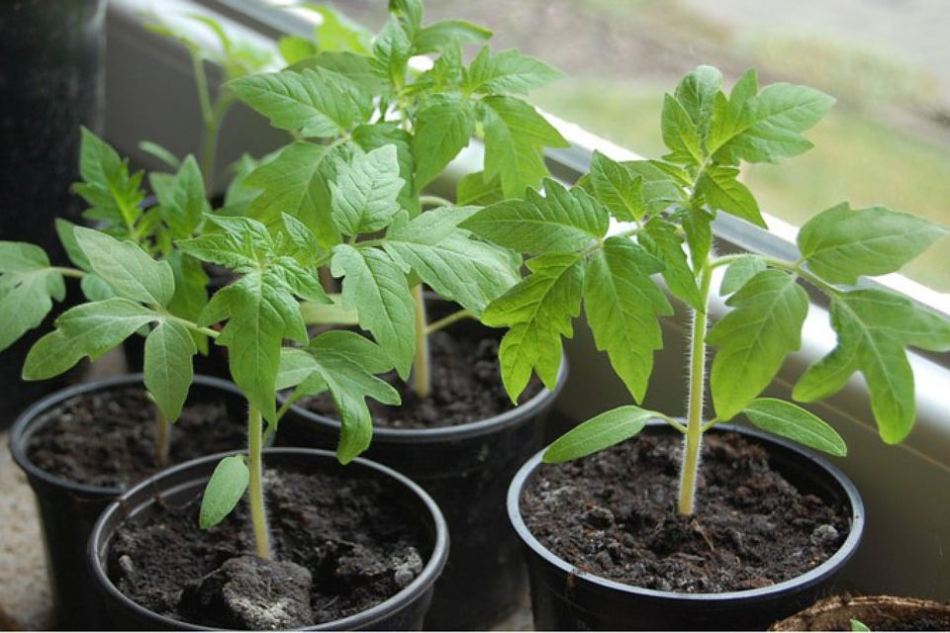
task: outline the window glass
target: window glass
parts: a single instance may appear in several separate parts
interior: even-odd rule
[[[808,153],[776,165],[747,166],[743,178],[759,198],[763,210],[796,224],[845,199],[857,206],[884,204],[950,225],[950,5],[944,0],[698,0],[431,0],[426,3],[426,19],[463,18],[488,26],[495,31],[494,47],[517,47],[564,70],[566,78],[533,94],[533,100],[546,110],[643,155],[653,157],[664,153],[658,127],[663,92],[671,91],[680,76],[702,62],[720,67],[730,83],[746,68],[756,67],[762,84],[781,80],[812,85],[834,95],[839,101],[830,115],[807,135],[817,146]],[[943,292],[950,291],[950,241],[949,237],[904,270],[911,277]],[[340,10],[374,28],[386,17],[384,1],[351,0],[334,3]]]

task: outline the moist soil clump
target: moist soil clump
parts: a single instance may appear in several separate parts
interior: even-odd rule
[[[448,331],[440,331],[429,336],[431,391],[429,398],[420,399],[412,389],[411,384],[402,380],[393,372],[381,376],[401,394],[402,404],[398,406],[385,406],[373,400],[368,400],[375,425],[388,428],[417,429],[449,427],[487,419],[513,409],[512,403],[505,391],[500,376],[498,356],[499,340],[493,337],[473,338],[453,335]],[[338,415],[331,397],[325,393],[317,396],[303,398],[297,404],[315,413],[336,419]],[[534,376],[518,403],[525,403],[541,391],[543,385]]]
[[[424,568],[425,542],[421,525],[414,527],[399,499],[404,499],[393,483],[363,474],[342,476],[283,469],[265,471],[265,492],[270,524],[273,561],[264,563],[254,558],[255,545],[244,500],[222,524],[204,532],[198,528],[199,499],[179,508],[164,507],[159,513],[149,512],[118,528],[109,553],[109,576],[120,590],[138,604],[164,616],[206,626],[269,629],[297,628],[340,619],[367,609],[391,597],[413,581]]]
[[[832,507],[815,495],[803,494],[769,466],[766,449],[733,433],[716,433],[705,436],[698,485],[697,512],[692,518],[681,517],[676,513],[681,445],[680,437],[646,434],[581,460],[543,467],[524,492],[520,506],[529,530],[552,552],[585,572],[630,585],[664,591],[712,593],[755,589],[791,579],[819,565],[839,550],[849,531],[849,516],[844,507]]]
[[[104,487],[128,487],[163,468],[157,463],[155,455],[155,438],[157,433],[156,408],[141,387],[124,387],[82,394],[68,400],[43,415],[43,425],[31,436],[27,449],[28,458],[37,466],[52,475],[78,483]],[[204,402],[187,403],[179,420],[171,426],[170,463],[178,463],[206,455],[242,447],[246,444],[246,428],[244,422],[229,416],[226,398],[222,397]]]

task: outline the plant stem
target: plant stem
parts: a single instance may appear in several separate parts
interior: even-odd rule
[[[419,197],[420,206],[431,206],[435,207],[444,206],[454,206],[453,202],[443,197],[432,195],[423,195]]]
[[[418,284],[412,290],[415,312],[415,327],[416,351],[412,377],[413,389],[417,396],[423,399],[428,397],[431,389],[430,374],[430,363],[428,345],[425,300],[422,284]]]
[[[65,277],[68,277],[80,279],[84,278],[87,274],[86,272],[81,270],[67,267],[51,267],[50,269],[57,272]]]
[[[166,417],[161,411],[159,407],[155,405],[157,421],[157,434],[155,447],[155,454],[156,464],[161,467],[165,467],[169,462],[169,458],[171,438],[171,425]]]
[[[706,353],[705,340],[708,312],[708,297],[712,270],[707,261],[701,272],[700,290],[703,301],[702,310],[694,312],[690,341],[689,393],[686,436],[679,491],[678,510],[680,515],[689,516],[694,513],[696,486],[702,441],[703,409],[705,385]]]
[[[256,544],[257,554],[260,558],[268,560],[272,558],[269,537],[269,533],[263,495],[262,466],[263,423],[261,412],[251,405],[248,415],[248,459],[249,481],[248,488],[250,512]]]
[[[430,335],[463,319],[476,317],[469,310],[462,309],[429,324],[426,329],[426,335]]]

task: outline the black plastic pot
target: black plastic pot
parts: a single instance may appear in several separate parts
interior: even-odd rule
[[[102,118],[105,0],[20,0],[0,3],[0,121],[0,229],[0,239],[33,243],[45,249],[54,265],[67,265],[67,258],[54,229],[54,219],[60,217],[79,222],[83,201],[70,192],[70,185],[79,178],[80,125],[98,129]],[[80,294],[75,284],[70,284],[65,304],[58,304],[42,326],[27,334],[0,355],[0,427],[5,429],[26,406],[66,384],[77,372],[48,381],[23,383],[19,378],[26,354],[42,333],[50,330],[54,314],[77,301]]]
[[[25,473],[34,491],[43,531],[46,560],[58,625],[70,629],[101,629],[105,624],[98,594],[91,586],[85,558],[85,553],[90,533],[99,515],[123,490],[117,487],[104,487],[82,484],[59,478],[38,468],[28,457],[28,448],[32,435],[44,425],[43,415],[77,395],[142,384],[142,375],[134,374],[86,383],[59,391],[38,402],[22,413],[12,428],[10,445],[13,458]],[[196,376],[189,395],[189,402],[197,402],[226,394],[236,408],[245,409],[244,399],[233,384],[210,377]]]
[[[523,405],[495,417],[452,427],[421,429],[376,428],[371,446],[364,456],[405,474],[432,495],[444,513],[453,539],[452,553],[445,571],[436,586],[432,607],[426,620],[426,628],[438,630],[476,630],[490,628],[516,609],[526,589],[526,574],[519,550],[519,543],[503,513],[507,484],[524,460],[543,445],[545,418],[567,378],[567,361],[563,359],[555,390],[543,390]],[[340,422],[294,405],[279,425],[276,445],[334,448],[339,440]],[[454,325],[462,335],[492,336],[492,331],[471,320]]]
[[[312,627],[305,630],[420,630],[432,597],[433,587],[448,558],[448,532],[445,521],[437,505],[422,489],[404,476],[387,467],[359,458],[345,466],[340,465],[332,452],[323,450],[285,448],[264,450],[264,463],[271,467],[281,464],[346,475],[358,468],[400,483],[399,493],[407,508],[406,515],[419,520],[429,538],[428,559],[421,573],[397,594],[367,610],[342,619]],[[139,605],[120,592],[109,579],[107,571],[110,542],[117,528],[125,521],[146,513],[161,512],[163,505],[182,505],[200,495],[219,460],[230,453],[222,453],[175,466],[142,482],[124,494],[106,509],[95,526],[88,547],[88,559],[94,583],[103,596],[112,627],[117,630],[207,630],[202,627],[157,614]]]
[[[709,594],[678,593],[641,588],[613,581],[582,571],[545,548],[528,530],[520,511],[521,492],[539,471],[543,450],[523,466],[511,483],[507,503],[509,518],[523,544],[529,570],[534,621],[536,630],[764,630],[773,622],[796,612],[828,593],[831,581],[857,549],[864,529],[864,507],[856,488],[846,476],[826,461],[792,444],[760,432],[725,425],[711,432],[734,431],[765,446],[769,453],[771,465],[800,490],[851,508],[851,529],[843,545],[833,556],[809,572],[790,580],[759,589]],[[678,433],[664,422],[650,424],[647,433]]]

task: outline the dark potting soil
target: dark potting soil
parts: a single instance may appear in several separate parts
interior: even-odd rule
[[[816,495],[802,494],[769,466],[766,449],[730,432],[705,436],[698,486],[696,515],[683,519],[676,513],[681,438],[645,434],[607,450],[573,462],[543,467],[524,492],[520,506],[529,530],[553,553],[584,571],[619,582],[657,590],[698,593],[715,593],[764,587],[798,576],[828,559],[844,543],[850,524],[845,508],[831,507]]]
[[[68,400],[43,415],[48,421],[31,436],[27,451],[30,461],[46,472],[74,482],[105,487],[127,487],[162,469],[155,457],[156,409],[142,387],[125,387],[82,394]],[[246,428],[243,420],[230,419],[224,398],[216,401],[189,403],[184,409],[180,419],[172,425],[169,458],[172,463],[178,463],[213,453],[240,448],[246,444]]]
[[[418,429],[456,426],[490,418],[510,410],[514,407],[502,384],[498,359],[499,340],[493,337],[475,339],[453,335],[448,331],[439,331],[429,336],[431,388],[430,397],[423,399],[419,398],[408,383],[403,381],[393,372],[380,376],[399,391],[403,403],[396,407],[383,405],[373,400],[368,400],[375,425],[388,428]],[[303,399],[298,403],[312,412],[336,419],[338,414],[330,396],[326,393]],[[524,403],[541,391],[542,385],[535,376],[531,381],[518,403]]]
[[[253,556],[254,544],[244,500],[222,524],[205,532],[198,528],[198,501],[141,517],[120,527],[113,540],[109,558],[109,574],[120,590],[140,605],[165,616],[209,626],[259,629],[296,628],[339,619],[365,610],[389,598],[415,579],[424,567],[425,552],[421,526],[413,528],[400,495],[392,483],[366,475],[339,476],[321,473],[307,473],[283,468],[265,471],[265,491],[270,524],[274,562],[265,563]]]

